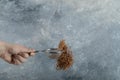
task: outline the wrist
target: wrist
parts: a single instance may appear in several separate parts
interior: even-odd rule
[[[0,41],[0,56],[1,58],[2,54],[4,54],[6,49],[6,45],[8,44],[4,43],[6,42]]]

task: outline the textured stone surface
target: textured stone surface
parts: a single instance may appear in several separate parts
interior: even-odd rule
[[[0,80],[120,80],[120,5],[119,7],[120,1],[118,0],[0,0],[0,39],[9,42],[22,44],[32,48],[39,49],[44,49],[52,47],[56,47],[61,39],[65,39],[71,47],[73,51],[75,60],[74,64],[71,69],[65,72],[63,71],[55,71],[55,61],[47,58],[44,54],[40,53],[35,56],[30,58],[27,62],[19,66],[10,65],[2,60],[0,60]]]

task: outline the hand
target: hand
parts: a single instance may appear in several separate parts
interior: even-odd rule
[[[30,49],[21,45],[17,44],[11,44],[3,42],[0,42],[0,57],[7,62],[11,64],[13,64],[18,65],[26,61],[27,58],[31,56],[35,55],[34,50],[32,49]]]

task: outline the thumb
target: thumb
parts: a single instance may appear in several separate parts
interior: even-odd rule
[[[35,49],[29,49],[29,55],[31,56],[35,55]]]

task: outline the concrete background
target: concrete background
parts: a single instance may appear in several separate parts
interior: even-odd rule
[[[74,58],[74,64],[69,70],[65,71],[56,71],[55,66],[55,61],[51,60],[41,53],[38,54],[33,57],[29,58],[27,62],[19,66],[15,66],[7,63],[0,59],[0,80],[120,80],[120,4],[120,0],[0,0],[0,40],[2,40],[13,43],[17,43],[22,44],[29,47],[37,49],[44,49],[52,47],[56,47],[61,39],[65,39],[68,44],[72,47]]]

